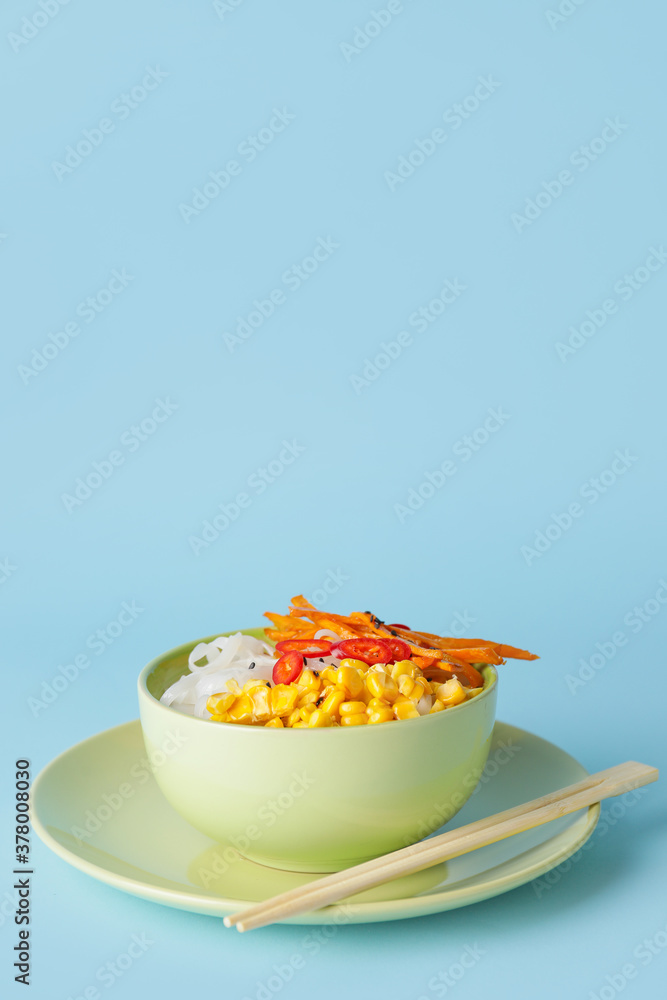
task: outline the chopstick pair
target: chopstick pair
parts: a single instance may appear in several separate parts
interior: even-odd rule
[[[491,816],[364,863],[332,874],[225,917],[224,924],[228,927],[236,926],[240,932],[254,929],[313,910],[318,909],[377,885],[424,869],[524,831],[657,780],[659,773],[657,768],[629,761],[591,775],[579,782]]]

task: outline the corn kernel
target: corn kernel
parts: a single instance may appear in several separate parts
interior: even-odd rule
[[[445,707],[442,701],[435,699],[428,714],[433,714],[442,711]]]
[[[466,694],[464,688],[456,678],[452,678],[439,686],[437,690],[437,698],[442,701],[445,707],[451,707],[460,703],[466,700]]]
[[[241,688],[235,678],[232,678],[226,682],[226,686],[228,690],[238,697],[242,694]]]
[[[388,706],[373,711],[368,717],[368,724],[377,724],[392,721],[394,718],[394,713],[392,708]]]
[[[308,690],[300,695],[296,704],[299,709],[305,706],[314,705],[315,702],[319,700],[320,696],[319,692],[315,690]]]
[[[429,684],[427,680],[421,676],[417,676],[414,680],[414,687],[410,696],[412,700],[416,702],[420,700],[422,696],[426,694],[430,695],[431,693]]]
[[[334,688],[325,698],[321,705],[321,709],[331,716],[337,716],[339,711],[340,706],[345,700],[346,696],[344,691]]]
[[[307,727],[307,723],[301,720],[299,720],[292,725],[292,728],[303,728]]]
[[[340,667],[346,667],[360,671],[364,674],[368,669],[368,665],[364,661],[352,658],[345,658],[340,661]]]
[[[417,675],[418,667],[409,660],[403,660],[395,662],[391,669],[391,676],[396,682],[401,675],[407,675],[413,678]]]
[[[253,717],[255,721],[265,721],[269,719],[272,713],[271,706],[270,689],[263,685],[256,685],[250,692],[248,696],[252,702],[253,708]]]
[[[366,724],[368,720],[365,712],[363,713],[359,713],[347,715],[341,717],[341,726],[353,726]]]
[[[399,690],[395,680],[388,674],[377,671],[369,674],[366,679],[366,684],[368,689],[375,698],[380,698],[387,702],[393,702],[398,695]]]
[[[317,709],[311,713],[308,722],[308,727],[313,728],[330,727],[332,723],[332,719],[326,712],[321,709]]]
[[[257,678],[253,678],[245,682],[242,689],[243,693],[249,693],[255,688],[259,686],[267,687],[267,681],[262,679]]]
[[[380,698],[375,698],[369,699],[369,701],[366,707],[367,714],[380,709],[388,707],[389,703]]]
[[[221,714],[212,714],[209,721],[220,722],[230,722],[229,713],[225,712]]]
[[[235,722],[246,721],[251,721],[253,712],[253,704],[250,697],[246,694],[242,694],[237,697],[228,712],[230,719]]]
[[[213,715],[225,713],[230,708],[234,701],[236,696],[231,692],[216,694],[209,697],[206,704],[207,710]]]
[[[300,709],[295,708],[290,714],[287,718],[287,726],[292,727],[298,722],[302,721],[301,718]]]
[[[335,685],[336,681],[337,672],[337,668],[332,666],[327,666],[322,670],[320,675],[324,683],[328,684]]]
[[[300,675],[298,679],[298,686],[303,692],[310,691],[319,691],[322,685],[321,676],[316,676],[310,668],[305,668]]]
[[[273,715],[281,717],[288,716],[295,709],[299,695],[299,691],[294,687],[289,685],[277,684],[271,691],[271,708]]]
[[[407,674],[403,674],[398,677],[397,682],[398,691],[405,697],[410,698],[415,687],[415,680]]]
[[[271,719],[265,723],[265,727],[280,728],[284,728],[284,724],[281,718],[276,717]]]
[[[313,703],[309,703],[299,708],[300,719],[305,722],[308,722],[311,714],[315,711],[315,707]]]
[[[337,686],[343,688],[350,699],[353,700],[358,699],[364,689],[364,681],[363,676],[357,669],[347,666],[340,666],[337,672],[336,681]]]
[[[420,717],[415,705],[409,698],[397,699],[393,706],[393,711],[396,719],[401,720]]]
[[[366,712],[366,705],[363,701],[354,700],[352,701],[344,701],[339,705],[339,710],[341,717],[355,714],[364,713]]]

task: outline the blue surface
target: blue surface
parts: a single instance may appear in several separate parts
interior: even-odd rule
[[[667,564],[664,547],[664,309],[666,284],[664,170],[665,14],[662,4],[541,3],[303,2],[98,3],[10,0],[0,15],[5,40],[0,268],[6,332],[3,371],[5,510],[0,546],[6,717],[2,794],[9,801],[14,757],[30,757],[34,772],[81,738],[136,716],[134,679],[145,661],[172,645],[212,632],[257,624],[264,609],[282,610],[291,594],[317,595],[328,580],[330,610],[366,609],[434,631],[460,630],[536,649],[540,662],[504,666],[498,716],[558,743],[593,771],[629,758],[664,763],[664,706],[655,677],[664,665]],[[215,921],[131,899],[72,870],[34,840],[33,987],[34,998],[78,997],[95,984],[101,995],[178,997],[220,987],[228,997],[254,998],[293,954],[305,962],[279,990],[287,998],[367,994],[368,985],[389,997],[535,997],[659,997],[667,972],[663,788],[655,786],[550,887],[529,886],[467,909],[403,923],[341,928],[317,950],[306,928],[275,927],[241,937]],[[9,997],[24,995],[12,979],[11,827],[5,823],[1,949]],[[134,933],[154,941],[118,979],[95,971],[126,950]],[[31,703],[78,657],[79,673],[45,709]],[[133,600],[140,609],[114,638],[95,637]],[[457,983],[449,973],[467,946],[483,951]]]

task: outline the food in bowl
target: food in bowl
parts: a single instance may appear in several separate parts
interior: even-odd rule
[[[330,872],[353,865],[417,841],[447,823],[469,799],[483,773],[493,736],[498,686],[498,669],[492,661],[480,666],[483,657],[492,660],[515,654],[511,648],[489,643],[466,645],[463,640],[420,636],[401,626],[387,625],[374,623],[382,637],[391,628],[400,638],[426,652],[430,664],[419,668],[427,679],[434,670],[461,671],[470,657],[483,680],[483,687],[459,705],[396,724],[317,726],[318,737],[289,737],[262,721],[233,724],[213,721],[205,710],[208,698],[226,690],[226,680],[202,672],[213,666],[204,655],[195,661],[203,670],[198,674],[189,665],[196,643],[185,643],[156,657],[141,670],[138,687],[142,732],[156,783],[175,810],[192,826],[223,846],[215,854],[226,872],[237,853],[263,865],[303,872]],[[272,675],[281,655],[272,643],[314,637],[325,629],[334,634],[327,639],[374,638],[368,618],[339,620],[339,616],[322,614],[297,598],[289,615],[271,617],[271,630],[248,629],[222,641],[212,636],[205,641],[214,660],[222,651],[229,657],[225,666],[244,670],[236,680],[240,687],[261,670],[267,691],[275,686]],[[195,695],[194,686],[206,681],[211,687]],[[346,736],[339,736],[335,729],[346,728]],[[411,660],[420,653],[411,648]],[[201,877],[212,878],[208,869]]]
[[[266,612],[274,628],[265,628],[265,634],[276,646],[240,632],[197,644],[188,655],[189,672],[178,679],[162,694],[161,702],[184,713],[215,722],[278,728],[326,728],[384,724],[444,712],[479,695],[484,685],[482,666],[502,664],[505,657],[533,660],[536,656],[522,649],[483,640],[452,638],[412,630],[401,624],[387,624],[369,612],[353,612],[349,617],[320,611],[300,595],[292,599],[288,616]]]

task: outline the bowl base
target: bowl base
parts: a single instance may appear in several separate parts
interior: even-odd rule
[[[324,875],[343,870],[358,864],[369,861],[379,855],[375,855],[343,860],[337,862],[315,861],[307,863],[270,858],[250,852],[242,852],[238,852],[243,859],[266,868],[288,872]]]

